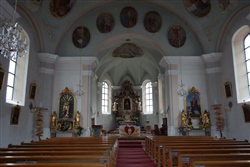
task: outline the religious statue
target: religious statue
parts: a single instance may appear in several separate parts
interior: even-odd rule
[[[203,115],[204,119],[204,127],[206,128],[210,127],[210,122],[209,113],[205,110]]]
[[[118,109],[117,104],[118,106],[118,101],[117,103],[118,99],[117,97],[114,102],[112,107],[112,111],[117,111]]]
[[[61,123],[58,123],[57,130],[61,131],[62,130],[62,126]]]
[[[57,116],[55,110],[52,115],[50,117],[50,128],[53,129],[55,128],[56,124],[56,120]]]
[[[187,125],[188,123],[187,127],[190,129],[193,129],[193,126],[192,119],[189,115],[188,120],[188,121]]]
[[[63,107],[64,117],[67,118],[69,117],[69,102],[66,100]]]
[[[141,101],[139,97],[138,100],[139,101],[136,101],[138,105],[137,109],[138,107],[138,111],[142,111]]]
[[[78,126],[80,126],[80,114],[78,110],[77,113],[75,115],[75,128],[77,129]]]
[[[184,110],[182,110],[181,117],[181,127],[186,127],[186,122],[187,118],[186,114]]]
[[[130,103],[129,99],[126,99],[124,103],[124,110],[130,110]]]

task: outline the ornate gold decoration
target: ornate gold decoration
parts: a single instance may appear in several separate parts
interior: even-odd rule
[[[200,95],[200,92],[194,87],[192,87],[189,91],[188,89],[188,93],[195,93],[199,95]]]

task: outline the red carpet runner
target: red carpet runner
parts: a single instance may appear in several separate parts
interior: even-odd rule
[[[132,142],[124,141],[119,141],[119,147],[117,156],[116,167],[157,167],[157,166],[144,150],[142,147],[142,143],[139,141],[130,141]]]

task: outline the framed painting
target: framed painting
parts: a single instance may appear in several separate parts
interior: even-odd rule
[[[0,66],[0,92],[2,90],[4,82],[5,76],[5,72]]]
[[[13,125],[17,125],[19,123],[19,119],[21,107],[18,105],[17,105],[13,107],[12,110],[10,124]]]
[[[198,90],[197,90],[193,87],[188,91],[188,95],[186,96],[186,100],[185,100],[187,115],[191,117],[200,117],[201,115],[201,103],[200,94]]]
[[[231,82],[225,82],[224,85],[225,92],[226,98],[228,98],[232,97],[232,89]]]
[[[29,99],[35,100],[36,95],[37,85],[36,83],[31,83],[30,88],[29,95]]]
[[[246,123],[250,123],[250,105],[245,103],[242,105],[243,112],[244,118],[244,119]]]

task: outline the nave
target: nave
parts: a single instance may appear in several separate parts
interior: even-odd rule
[[[39,167],[43,166],[50,167],[68,166],[75,167],[159,167],[226,167],[231,166],[242,167],[246,167],[250,165],[250,143],[245,140],[242,141],[229,138],[218,138],[207,136],[160,136],[150,135],[139,138],[127,137],[129,138],[121,138],[117,135],[107,135],[109,136],[93,137],[65,137],[49,138],[45,140],[33,141],[27,143],[23,142],[17,145],[10,144],[7,148],[0,148],[0,166],[28,167],[29,166]]]

